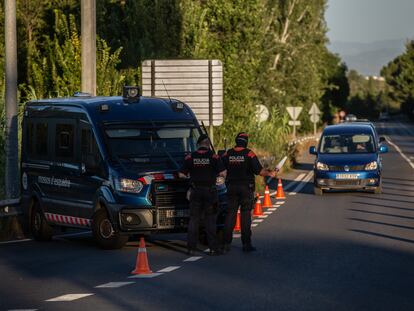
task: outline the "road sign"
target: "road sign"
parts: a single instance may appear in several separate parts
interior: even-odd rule
[[[166,98],[171,97],[182,101],[190,106],[194,112],[198,120],[203,122],[208,126],[211,124],[215,126],[220,126],[223,122],[223,70],[221,60],[144,60],[142,64],[142,91],[144,96],[153,96]]]
[[[312,114],[310,117],[311,122],[313,122],[315,124],[319,122],[320,120],[320,118],[318,114]]]
[[[259,123],[261,123],[267,121],[269,117],[269,112],[268,108],[264,105],[259,104],[261,105],[256,105],[256,118]]]
[[[300,121],[296,121],[302,110],[302,107],[300,107],[296,106],[296,107],[291,106],[286,108],[292,120],[290,122],[289,120],[289,125],[293,126],[293,136],[296,137],[296,126],[300,126]]]
[[[292,120],[297,120],[297,119],[300,114],[302,110],[302,107],[288,107],[286,108]]]
[[[318,115],[322,113],[321,112],[318,107],[314,102],[310,109],[309,114],[312,115],[316,115],[314,114]]]

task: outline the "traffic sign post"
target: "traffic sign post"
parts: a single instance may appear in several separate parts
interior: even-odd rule
[[[321,112],[316,104],[317,103],[313,103],[312,107],[310,109],[309,113],[311,122],[314,124],[314,136],[316,136],[317,128],[317,124],[320,120],[319,114],[320,116]]]
[[[293,135],[295,139],[296,137],[296,127],[301,125],[300,121],[296,121],[299,116],[302,110],[302,107],[295,106],[297,107],[288,107],[286,108],[292,120],[289,121],[289,125],[293,126]]]

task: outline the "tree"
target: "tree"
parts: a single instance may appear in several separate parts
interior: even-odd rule
[[[412,116],[414,115],[414,40],[407,42],[406,51],[381,69],[381,75],[384,77],[389,88],[388,93],[391,99],[401,103],[401,110],[406,114]]]

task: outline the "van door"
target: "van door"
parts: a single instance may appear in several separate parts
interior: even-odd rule
[[[93,214],[94,207],[97,199],[97,191],[105,180],[105,172],[101,154],[96,141],[95,135],[89,122],[81,119],[79,122],[78,136],[80,137],[80,153],[81,173],[76,182],[78,199],[84,203],[79,211],[79,217],[91,219]]]
[[[76,134],[77,132],[76,119],[54,119],[52,126],[52,142],[53,164],[51,168],[51,174],[49,182],[51,191],[47,200],[49,212],[54,214],[61,215],[78,217],[79,213],[79,206],[83,202],[79,202],[79,198],[77,194],[77,189],[76,180],[80,173],[79,148],[79,139]]]

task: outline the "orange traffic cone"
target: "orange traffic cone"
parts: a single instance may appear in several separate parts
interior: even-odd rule
[[[253,216],[258,217],[258,216],[262,216],[263,214],[260,198],[259,194],[257,194],[257,198],[255,208],[253,214]]]
[[[130,273],[133,274],[139,274],[137,275],[144,274],[152,274],[152,272],[149,267],[144,237],[141,237],[137,256],[135,269]]]
[[[240,232],[241,228],[240,214],[240,210],[238,210],[237,213],[236,223],[234,229],[235,232]]]
[[[264,196],[263,208],[270,208],[272,207],[272,203],[271,200],[268,186],[266,185]]]
[[[276,195],[276,199],[286,199],[283,189],[282,182],[280,178],[278,181],[278,185]]]

